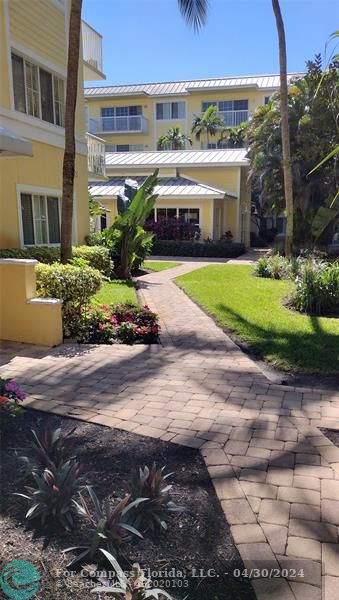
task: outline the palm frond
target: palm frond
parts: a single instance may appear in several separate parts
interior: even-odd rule
[[[190,26],[192,26],[195,31],[199,31],[205,24],[207,19],[207,15],[209,4],[209,0],[178,0],[179,9],[184,18]]]

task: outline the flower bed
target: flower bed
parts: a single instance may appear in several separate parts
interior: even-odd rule
[[[9,415],[14,416],[21,410],[20,403],[26,398],[26,394],[14,379],[4,378],[0,378],[0,410],[2,415],[5,413]]]
[[[82,331],[77,338],[80,343],[109,344],[122,343],[130,344],[139,343],[149,344],[157,343],[160,329],[157,315],[146,306],[141,307],[127,303],[116,305],[105,305],[91,309],[84,321]]]

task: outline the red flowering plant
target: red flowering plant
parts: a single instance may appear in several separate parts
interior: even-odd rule
[[[160,329],[157,315],[146,306],[141,307],[131,304],[121,304],[119,305],[104,305],[92,310],[88,317],[86,330],[79,341],[84,343],[105,344],[124,343],[128,344],[139,343],[151,344],[152,343],[157,343]]]
[[[0,409],[2,413],[4,412],[12,416],[14,416],[19,413],[21,409],[20,404],[25,398],[26,394],[14,379],[4,378],[0,378]]]

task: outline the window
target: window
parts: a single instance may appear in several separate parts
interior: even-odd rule
[[[106,152],[139,152],[144,150],[144,145],[142,144],[106,144],[105,149]]]
[[[24,192],[21,196],[21,207],[23,242],[25,246],[34,245],[48,245],[60,243],[60,201],[58,197],[51,196],[26,194]]]
[[[270,101],[271,97],[268,95],[266,96],[264,96],[264,105],[266,105],[270,103]]]
[[[55,124],[64,127],[64,114],[65,108],[64,103],[65,101],[64,82],[63,80],[55,76],[53,77],[54,87],[54,96],[55,118]]]
[[[22,58],[12,54],[12,68],[13,78],[14,96],[14,100],[15,110],[25,113],[26,111],[25,86],[24,66],[24,62]]]
[[[188,209],[183,208],[179,208],[179,218],[183,218],[186,222],[188,222],[192,224],[199,225],[199,209],[188,208]]]
[[[133,105],[131,106],[111,107],[101,108],[102,126],[102,131],[118,131],[141,130],[142,105]]]
[[[248,111],[248,99],[244,100],[234,100],[206,102],[202,102],[202,113],[210,106],[215,106],[218,108],[218,112],[237,111],[237,110],[244,111]]]
[[[160,221],[160,219],[179,218],[183,218],[187,222],[194,224],[199,225],[200,221],[200,211],[198,208],[194,209],[190,208],[164,208],[155,208],[151,216],[148,220]]]
[[[166,120],[185,119],[186,113],[186,107],[185,102],[182,101],[178,102],[172,102],[156,103],[156,120]]]
[[[14,96],[14,103],[15,109],[19,111],[59,126],[64,126],[64,80],[56,76],[42,68],[18,55],[12,52],[12,65]]]

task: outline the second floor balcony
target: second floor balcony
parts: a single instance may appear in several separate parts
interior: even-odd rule
[[[224,121],[225,127],[234,127],[239,125],[244,122],[248,122],[250,114],[248,110],[231,110],[229,111],[220,111],[218,114],[222,117]]]
[[[82,21],[81,27],[83,50],[83,58],[84,80],[88,81],[105,79],[103,72],[102,45],[102,36],[94,29],[84,21]]]
[[[95,136],[90,133],[86,133],[87,141],[87,152],[89,179],[100,179],[105,177],[105,141]]]
[[[128,116],[110,116],[97,118],[89,117],[88,127],[88,131],[93,134],[102,133],[147,133],[148,127],[148,121],[144,116],[140,115]]]

